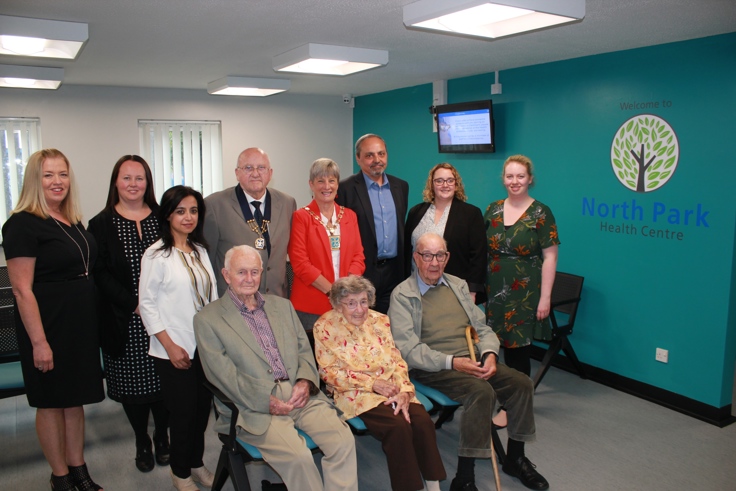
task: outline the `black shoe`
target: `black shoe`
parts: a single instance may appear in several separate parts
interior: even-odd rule
[[[79,466],[69,466],[70,475],[74,482],[78,491],[101,491],[103,488],[92,480],[89,474],[86,463]]]
[[[540,473],[536,471],[535,466],[527,457],[523,456],[512,462],[507,459],[502,468],[505,473],[511,476],[519,478],[523,485],[530,489],[537,490],[546,490],[549,488],[549,484],[545,478]]]
[[[457,478],[454,478],[451,483],[450,491],[479,491],[474,482],[467,482],[461,485]]]
[[[158,434],[154,432],[154,436],[153,438],[155,450],[155,459],[157,464],[161,466],[168,466],[170,461],[170,448],[168,436],[165,433],[162,438],[159,438]]]
[[[154,461],[154,456],[152,452],[151,444],[150,440],[143,445],[137,445],[137,450],[135,460],[136,468],[140,471],[145,473],[153,470],[155,466]]]
[[[64,476],[57,476],[52,473],[50,481],[51,489],[53,491],[73,491],[77,489],[75,484],[70,473]]]

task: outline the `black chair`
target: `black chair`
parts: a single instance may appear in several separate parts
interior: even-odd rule
[[[249,462],[263,461],[262,455],[257,448],[238,438],[236,425],[239,411],[233,402],[218,388],[206,380],[204,386],[212,392],[214,397],[224,404],[231,411],[230,418],[230,425],[228,434],[217,433],[223,444],[215,473],[212,491],[221,491],[229,475],[233,484],[235,491],[252,491],[245,466]],[[320,449],[306,433],[298,429],[299,433],[305,440],[308,448],[314,453],[319,453]],[[219,418],[219,409],[215,404],[215,415]]]
[[[548,342],[549,346],[533,379],[535,390],[549,369],[554,357],[562,350],[577,371],[581,378],[586,379],[587,377],[583,366],[580,362],[568,338],[572,333],[581,296],[584,278],[580,276],[557,271],[551,296],[550,315],[550,320],[552,324],[552,340]],[[558,324],[556,315],[563,314],[567,316],[567,322],[563,325]]]
[[[3,266],[0,270],[0,399],[15,396],[25,393],[25,389],[22,374],[15,328],[15,311],[14,298],[8,277],[7,267]]]

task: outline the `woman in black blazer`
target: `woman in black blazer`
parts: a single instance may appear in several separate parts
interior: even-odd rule
[[[148,357],[149,339],[141,320],[138,307],[138,287],[141,257],[145,250],[160,237],[160,229],[157,214],[159,207],[155,197],[150,168],[144,159],[136,155],[125,155],[119,159],[113,169],[106,208],[89,221],[89,230],[97,240],[99,253],[94,272],[100,295],[100,335],[106,373],[108,396],[122,405],[136,436],[136,467],[142,472],[150,472],[155,466],[151,440],[148,434],[149,413],[153,415],[154,424],[155,461],[160,465],[169,465],[168,412],[164,404],[159,378],[154,368],[152,357]]]
[[[424,202],[415,206],[409,211],[406,223],[406,244],[411,244],[410,248],[406,247],[405,273],[407,277],[414,268],[411,256],[412,251],[419,236],[430,231],[444,237],[450,254],[445,272],[463,279],[467,282],[471,293],[475,298],[475,303],[480,304],[486,301],[485,287],[487,264],[487,247],[483,217],[480,209],[467,203],[462,180],[456,169],[450,163],[441,163],[431,168],[423,194]]]

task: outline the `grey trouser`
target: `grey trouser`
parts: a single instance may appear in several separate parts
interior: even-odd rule
[[[460,425],[460,438],[458,448],[458,455],[463,457],[490,458],[491,433],[493,412],[497,400],[507,410],[508,422],[507,431],[510,439],[525,442],[535,441],[535,426],[533,410],[533,397],[534,389],[532,380],[527,376],[498,362],[496,374],[487,381],[453,370],[442,370],[438,372],[428,372],[416,369],[411,372],[412,378],[423,384],[440,391],[452,399],[462,403],[464,412]]]

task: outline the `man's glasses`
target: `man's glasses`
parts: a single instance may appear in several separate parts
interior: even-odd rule
[[[455,178],[444,178],[446,179],[440,178],[435,178],[437,179],[433,179],[434,184],[440,186],[444,184],[453,185],[455,184],[456,180]]]
[[[236,167],[240,170],[246,173],[247,174],[251,174],[255,172],[256,171],[260,174],[262,174],[266,172],[269,168],[263,165],[255,167],[250,165],[248,165],[241,167]]]
[[[355,310],[359,306],[365,309],[369,308],[369,302],[366,298],[365,300],[361,300],[360,302],[353,300],[352,300],[348,302],[340,302],[341,304],[345,306],[350,310]]]
[[[423,261],[430,264],[435,257],[439,263],[445,262],[449,254],[448,252],[439,252],[434,254],[430,253],[424,253],[416,252],[421,257]]]

